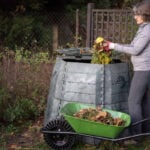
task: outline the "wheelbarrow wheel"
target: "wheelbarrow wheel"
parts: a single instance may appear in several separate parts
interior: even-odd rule
[[[71,148],[75,142],[76,135],[75,137],[75,135],[67,134],[69,135],[65,134],[55,134],[45,133],[43,134],[45,142],[53,149],[56,150],[67,150]],[[44,126],[44,130],[51,131],[64,131],[64,132],[66,131],[73,132],[73,130],[71,126],[63,119],[62,118],[60,119],[56,119],[49,122],[46,126],[45,128]]]

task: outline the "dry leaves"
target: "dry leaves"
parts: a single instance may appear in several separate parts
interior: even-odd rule
[[[92,121],[100,122],[105,124],[118,126],[122,126],[126,123],[125,122],[123,119],[119,118],[113,118],[109,112],[105,111],[104,111],[99,107],[95,108],[97,109],[93,108],[88,108],[82,109],[73,115],[74,116],[82,119],[86,119]]]

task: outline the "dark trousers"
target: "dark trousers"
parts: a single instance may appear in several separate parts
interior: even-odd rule
[[[150,71],[135,71],[133,76],[130,88],[129,96],[128,101],[129,115],[130,113],[131,117],[132,122],[135,122],[141,120],[145,118],[149,118],[150,116]],[[135,126],[135,127],[132,131],[133,133],[137,133],[146,132],[150,131],[150,121],[148,122],[147,122],[142,125]]]

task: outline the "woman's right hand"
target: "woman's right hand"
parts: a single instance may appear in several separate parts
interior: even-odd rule
[[[115,43],[109,41],[105,41],[104,44],[104,49],[108,50],[113,49],[114,49],[115,45]]]

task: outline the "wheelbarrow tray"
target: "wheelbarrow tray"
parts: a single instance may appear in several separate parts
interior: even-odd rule
[[[128,114],[121,112],[108,109],[102,109],[105,111],[109,112],[113,118],[114,118],[118,117],[123,119],[125,121],[125,125],[123,126],[108,125],[103,123],[91,121],[88,120],[75,117],[72,115],[74,114],[82,109],[87,108],[96,108],[96,106],[88,104],[86,104],[75,102],[69,102],[71,103],[67,103],[63,108],[62,106],[61,112],[65,119],[75,131],[75,132],[85,134],[91,135],[104,137],[111,138],[116,138],[123,130],[129,126],[131,122],[131,118]]]

